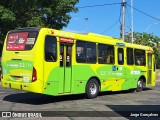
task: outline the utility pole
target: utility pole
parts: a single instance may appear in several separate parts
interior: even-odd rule
[[[126,4],[125,0],[122,0],[122,23],[121,30],[122,36],[122,40],[125,41],[125,10]]]
[[[131,35],[132,45],[133,43],[133,0],[131,0],[131,7],[132,5],[131,10]]]

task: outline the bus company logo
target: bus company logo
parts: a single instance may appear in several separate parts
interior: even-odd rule
[[[11,112],[2,112],[2,117],[11,117]]]
[[[112,66],[112,71],[116,71],[117,69],[117,67],[116,66]]]

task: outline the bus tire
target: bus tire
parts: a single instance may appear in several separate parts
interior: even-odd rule
[[[86,86],[86,97],[90,99],[95,98],[98,96],[99,90],[99,85],[98,81],[94,78],[93,78],[89,80]]]
[[[131,94],[132,93],[136,91],[136,88],[133,88],[128,90]]]
[[[139,79],[137,83],[137,85],[136,92],[141,92],[143,89],[143,79]]]

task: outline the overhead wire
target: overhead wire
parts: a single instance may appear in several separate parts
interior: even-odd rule
[[[122,8],[120,6],[120,13],[118,21],[117,21],[108,28],[101,33],[102,34],[103,34],[112,28],[117,24],[120,23],[121,26],[121,18],[122,12]],[[124,13],[123,12],[123,14],[124,14]]]
[[[108,3],[104,4],[94,5],[88,6],[84,6],[76,7],[81,9],[84,8],[88,8],[97,7],[101,7],[111,5],[115,5],[120,4],[122,3]]]
[[[101,33],[102,34],[103,34],[109,30],[113,27],[118,23],[119,23],[119,20],[117,21],[112,25]]]
[[[81,7],[82,6],[78,7],[76,8],[82,9],[83,8],[87,8],[100,7],[112,5],[121,5],[123,3],[108,3],[104,4],[95,5],[87,6],[83,6]],[[101,33],[102,34],[103,34],[107,31],[109,30],[113,27],[119,22],[121,23],[120,19],[121,15],[121,12],[118,20],[119,21],[117,21],[112,25]]]
[[[81,6],[76,8],[81,8],[79,9],[84,8],[97,7],[101,7],[109,5],[114,5],[121,4],[123,3],[108,3],[104,4],[95,5],[87,6]],[[160,19],[157,18],[153,16],[138,9],[132,6],[126,2],[126,5],[133,8],[134,9],[139,12],[147,16],[157,20],[160,21]]]
[[[123,4],[121,3],[108,3],[104,4],[94,5],[88,6],[84,6],[76,7],[80,9],[87,8],[100,7],[101,7],[109,5],[114,5]],[[132,6],[126,2],[126,5],[141,13],[156,20],[160,21],[160,19],[157,18],[153,16],[138,9]],[[101,33],[103,34],[107,31],[111,29],[113,27],[119,22],[121,25],[121,18],[120,20],[121,16],[122,15],[125,13],[121,13],[122,9],[121,11],[122,8],[120,8],[120,12],[119,20],[117,21],[112,25]]]
[[[122,11],[122,7],[120,7],[120,11],[119,20],[120,24],[122,24],[121,19]]]
[[[130,7],[131,7],[135,10],[143,14],[156,20],[160,21],[160,19],[157,18],[151,15],[140,10],[132,6],[127,3],[125,4]]]

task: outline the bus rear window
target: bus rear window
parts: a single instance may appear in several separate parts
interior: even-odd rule
[[[31,50],[33,47],[36,41],[37,35],[38,32],[19,32],[15,33],[9,33],[8,36],[6,46],[6,50],[13,51],[20,51]]]

